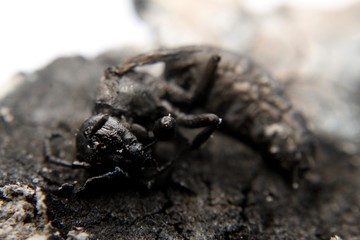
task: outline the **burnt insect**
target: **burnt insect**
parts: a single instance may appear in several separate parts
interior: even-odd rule
[[[125,177],[143,183],[150,187],[155,177],[171,166],[178,153],[168,157],[167,162],[160,162],[154,151],[154,147],[161,141],[174,141],[182,151],[197,148],[206,141],[218,127],[222,120],[217,115],[209,113],[191,114],[180,111],[168,99],[168,92],[175,87],[174,84],[162,80],[142,71],[135,71],[137,67],[153,61],[164,61],[180,58],[189,53],[178,53],[174,55],[168,52],[164,54],[160,52],[145,56],[139,59],[134,59],[117,67],[111,67],[107,69],[100,83],[95,101],[94,114],[81,125],[76,137],[76,161],[71,162],[55,157],[51,147],[51,138],[45,141],[45,156],[47,161],[63,166],[75,168],[85,168],[94,173],[92,177],[87,180],[80,191],[100,180]],[[179,132],[177,126],[188,128],[204,128],[190,141]],[[208,65],[210,70],[214,64],[215,66],[219,58],[209,60]],[[177,92],[172,95],[178,94],[177,98],[183,98],[182,92]],[[212,82],[204,78],[205,83]],[[208,73],[203,76],[212,77]]]
[[[156,52],[140,55],[128,60],[126,64],[117,67],[114,71],[121,71],[134,65],[164,62],[165,66],[162,79],[167,87],[165,91],[163,90],[161,96],[187,114],[191,114],[195,112],[208,112],[215,113],[223,119],[220,129],[229,135],[242,141],[261,153],[265,162],[281,171],[291,179],[292,186],[297,189],[299,178],[312,166],[315,153],[315,140],[307,125],[304,115],[294,108],[278,82],[266,71],[246,57],[214,47],[204,46],[190,46],[173,49],[161,50]]]
[[[65,166],[98,169],[100,173],[85,182],[90,183],[102,178],[111,178],[119,175],[149,183],[160,173],[171,165],[173,159],[160,166],[154,152],[154,147],[160,141],[178,141],[180,146],[190,142],[179,133],[177,126],[192,128],[206,127],[188,144],[190,149],[197,148],[208,139],[221,123],[220,130],[258,150],[263,156],[263,160],[291,177],[291,183],[295,189],[298,185],[298,180],[311,167],[315,151],[314,138],[302,114],[294,108],[277,81],[272,78],[267,72],[247,58],[218,48],[203,46],[191,46],[172,49],[160,50],[136,56],[119,65],[107,69],[101,82],[95,103],[94,115],[83,123],[76,138],[78,162],[69,163],[54,157],[47,141],[47,160]],[[162,76],[156,77],[146,71],[141,71],[136,67],[163,62],[165,66]]]

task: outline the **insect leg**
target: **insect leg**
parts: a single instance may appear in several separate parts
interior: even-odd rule
[[[209,113],[203,113],[205,114],[189,115],[183,114],[179,114],[177,117],[177,122],[181,125],[188,128],[197,128],[206,127],[206,128],[196,135],[192,141],[191,146],[192,150],[200,147],[211,135],[219,126],[222,120],[222,119],[217,116],[217,115]]]
[[[176,105],[180,105],[187,106],[194,105],[199,106],[204,104],[207,100],[207,96],[213,87],[216,79],[216,73],[220,59],[220,56],[216,55],[212,55],[207,62],[203,73],[200,80],[196,84],[195,88],[192,90],[186,90],[172,81],[163,83],[164,98]]]
[[[53,139],[62,136],[59,134],[52,134],[49,138],[45,139],[44,144],[44,149],[45,161],[62,166],[74,168],[87,168],[91,166],[88,163],[84,162],[75,161],[71,163],[70,162],[60,158],[56,157],[53,153],[51,145],[51,142]]]
[[[214,84],[216,77],[216,73],[219,61],[221,60],[220,56],[216,55],[212,55],[209,59],[207,63],[203,74],[193,93],[193,95],[192,100],[194,104],[202,104],[206,102],[208,93],[210,92]]]

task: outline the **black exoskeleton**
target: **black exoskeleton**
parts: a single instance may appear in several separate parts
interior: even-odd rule
[[[76,168],[87,168],[99,174],[87,180],[84,187],[99,179],[123,176],[146,184],[150,187],[154,178],[169,167],[180,152],[169,158],[167,162],[160,164],[153,151],[158,141],[174,141],[182,151],[197,148],[207,140],[218,127],[222,120],[217,115],[209,113],[193,114],[187,114],[174,107],[168,99],[169,92],[178,87],[144,72],[138,71],[134,68],[147,62],[145,58],[144,61],[137,61],[123,64],[118,67],[111,67],[106,70],[99,86],[95,102],[94,115],[85,121],[80,128],[76,138],[77,160],[71,163],[55,157],[52,153],[50,145],[50,139],[45,142],[46,157],[48,161],[61,165]],[[177,126],[188,128],[205,128],[189,142],[178,130]],[[210,70],[220,59],[216,57],[209,60]],[[178,94],[179,99],[184,97],[182,92],[175,92],[171,95]],[[203,79],[205,85],[210,82],[209,79]],[[204,76],[211,78],[212,74],[205,73]]]
[[[263,155],[264,160],[291,177],[291,183],[296,189],[300,177],[311,167],[315,153],[315,140],[302,114],[294,108],[277,81],[260,67],[247,58],[218,48],[203,46],[192,46],[172,49],[160,50],[136,56],[119,65],[107,69],[100,85],[95,104],[95,114],[84,122],[77,136],[77,160],[71,164],[48,156],[49,161],[73,167],[99,168],[103,170],[103,174],[92,178],[87,181],[119,174],[147,182],[172,164],[172,159],[160,167],[152,149],[160,141],[174,140],[184,143],[184,138],[177,130],[177,126],[192,128],[206,127],[189,143],[189,148],[197,148],[206,141],[222,122],[220,129],[227,134],[248,144]],[[156,77],[145,71],[139,71],[136,67],[161,62],[166,65],[161,77]],[[149,173],[148,169],[156,169]]]

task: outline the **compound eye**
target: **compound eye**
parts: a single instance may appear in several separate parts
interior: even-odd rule
[[[174,118],[169,115],[161,118],[156,121],[154,127],[153,131],[155,136],[158,140],[169,140],[174,137],[175,133],[176,121]]]

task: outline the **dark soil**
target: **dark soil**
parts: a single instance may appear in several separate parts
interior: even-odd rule
[[[293,190],[282,176],[266,167],[259,154],[251,150],[241,143],[217,132],[201,149],[185,155],[176,163],[167,179],[160,181],[158,186],[151,190],[131,183],[111,183],[87,195],[74,197],[65,192],[57,193],[52,191],[63,183],[84,182],[89,175],[83,170],[73,170],[44,163],[43,145],[44,139],[52,133],[59,133],[63,136],[57,139],[55,148],[60,156],[70,161],[74,160],[74,135],[83,121],[90,116],[96,87],[105,67],[119,63],[124,56],[120,53],[108,53],[93,59],[86,59],[81,57],[59,58],[43,69],[31,74],[24,75],[25,82],[0,102],[0,108],[10,110],[6,115],[2,110],[0,130],[0,157],[1,185],[18,182],[32,186],[42,186],[47,194],[48,217],[54,227],[54,231],[58,230],[62,238],[66,238],[69,231],[79,228],[96,239],[328,239],[335,234],[346,239],[360,239],[360,163],[359,156],[347,154],[340,149],[340,142],[331,136],[318,138],[319,146],[316,166],[302,183],[298,190]],[[163,154],[171,156],[171,151]]]

